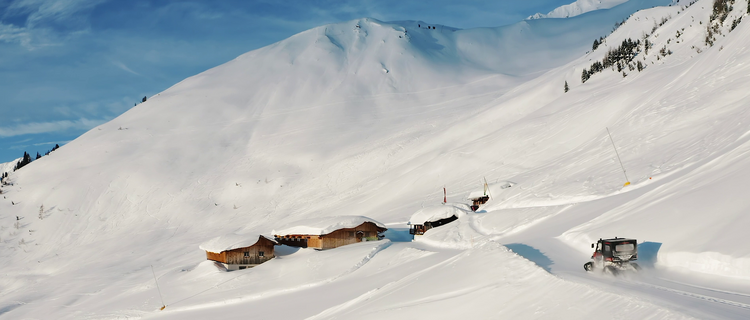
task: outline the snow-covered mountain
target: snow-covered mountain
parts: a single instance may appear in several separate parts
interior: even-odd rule
[[[592,11],[604,9],[608,9],[626,2],[629,0],[578,0],[572,3],[558,7],[546,14],[538,13],[528,17],[527,20],[549,18],[568,18]]]
[[[633,1],[570,18],[528,20],[506,27],[463,30],[420,22],[386,22],[362,19],[314,28],[187,79],[11,175],[0,208],[0,318],[248,318],[374,318],[405,316],[499,318],[580,318],[612,313],[625,318],[742,318],[750,314],[750,276],[746,267],[750,251],[741,245],[749,202],[742,197],[750,117],[747,110],[750,24],[738,19],[747,13],[747,3],[737,1],[722,23],[712,21],[710,0],[635,11],[665,2]],[[220,235],[266,233],[295,220],[338,215],[368,216],[387,224],[387,241],[361,243],[323,252],[279,247],[276,258],[253,269],[226,273],[216,269],[197,246]],[[641,243],[642,274],[618,279],[583,272],[594,239],[616,236],[636,237]],[[491,200],[480,209],[410,242],[406,222],[420,208],[441,203],[445,185],[449,202],[460,202],[489,179]],[[628,39],[640,40],[634,60],[593,73],[582,83],[582,74]],[[610,129],[631,186],[623,187],[625,179],[606,129]],[[718,23],[714,44],[706,43],[706,25]],[[514,181],[512,188],[498,188],[497,180]],[[609,36],[612,25],[628,17],[627,21]],[[604,36],[601,46],[592,51],[592,41]]]
[[[12,172],[19,160],[20,162],[21,158],[19,158],[12,161],[5,163],[0,163],[0,174],[8,172],[6,173],[8,173]]]

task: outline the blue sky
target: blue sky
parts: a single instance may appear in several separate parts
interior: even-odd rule
[[[537,12],[546,13],[573,0],[501,1],[427,1],[372,0],[358,1],[295,0],[280,1],[252,0],[191,1],[109,0],[0,0],[0,137],[0,163],[22,157],[24,150],[35,156],[37,152],[42,154],[57,144],[64,145],[95,126],[108,121],[128,110],[144,96],[151,96],[188,77],[228,61],[243,53],[277,42],[297,33],[321,25],[370,16],[383,21],[416,20],[462,28],[501,26],[517,22]]]

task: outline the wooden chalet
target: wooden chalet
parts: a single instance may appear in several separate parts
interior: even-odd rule
[[[410,227],[410,234],[417,236],[419,235],[423,235],[427,230],[444,225],[459,219],[462,216],[470,209],[466,204],[444,204],[444,205],[428,207],[423,208],[416,212],[409,220],[408,224]]]
[[[471,210],[474,211],[478,210],[480,206],[488,202],[491,196],[492,189],[496,192],[509,188],[515,185],[516,183],[508,181],[500,181],[490,185],[490,184],[485,183],[482,190],[477,190],[470,193],[468,197],[468,200],[472,201]]]
[[[257,266],[275,257],[274,248],[278,243],[274,240],[262,235],[240,235],[235,234],[226,236],[215,238],[201,245],[200,248],[206,251],[207,259],[222,264],[226,270],[240,270]]]
[[[374,241],[383,239],[383,234],[387,229],[384,225],[370,218],[359,216],[338,216],[319,219],[310,219],[296,222],[290,227],[278,231],[274,231],[274,238],[280,244],[296,247],[311,248],[322,250],[334,248],[350,244],[366,241]]]
[[[489,196],[487,195],[483,195],[479,196],[469,197],[468,201],[469,200],[472,201],[471,209],[474,211],[478,210],[479,206],[484,204],[489,200]]]
[[[452,216],[447,218],[441,219],[434,221],[426,221],[422,224],[416,224],[410,226],[410,234],[415,235],[423,235],[427,230],[447,224],[454,221],[459,218],[456,216]]]

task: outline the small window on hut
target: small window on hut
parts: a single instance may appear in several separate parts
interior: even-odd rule
[[[263,251],[259,251],[258,255],[260,256],[258,257],[264,257],[264,252]]]
[[[351,232],[349,232],[349,236],[352,237],[356,236],[355,235],[353,231]]]
[[[249,252],[244,252],[244,257],[249,257]]]

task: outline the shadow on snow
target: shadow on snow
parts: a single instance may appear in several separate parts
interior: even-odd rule
[[[410,242],[413,240],[413,236],[409,232],[409,228],[388,228],[384,233],[385,238],[390,240],[393,242]]]
[[[553,263],[553,261],[540,251],[533,247],[520,243],[514,243],[510,244],[506,244],[505,246],[517,254],[533,262],[546,271],[549,272],[552,270],[550,268]]]
[[[644,242],[639,244],[638,245],[638,264],[643,267],[648,267],[653,268],[657,260],[658,252],[663,243],[653,242]]]

